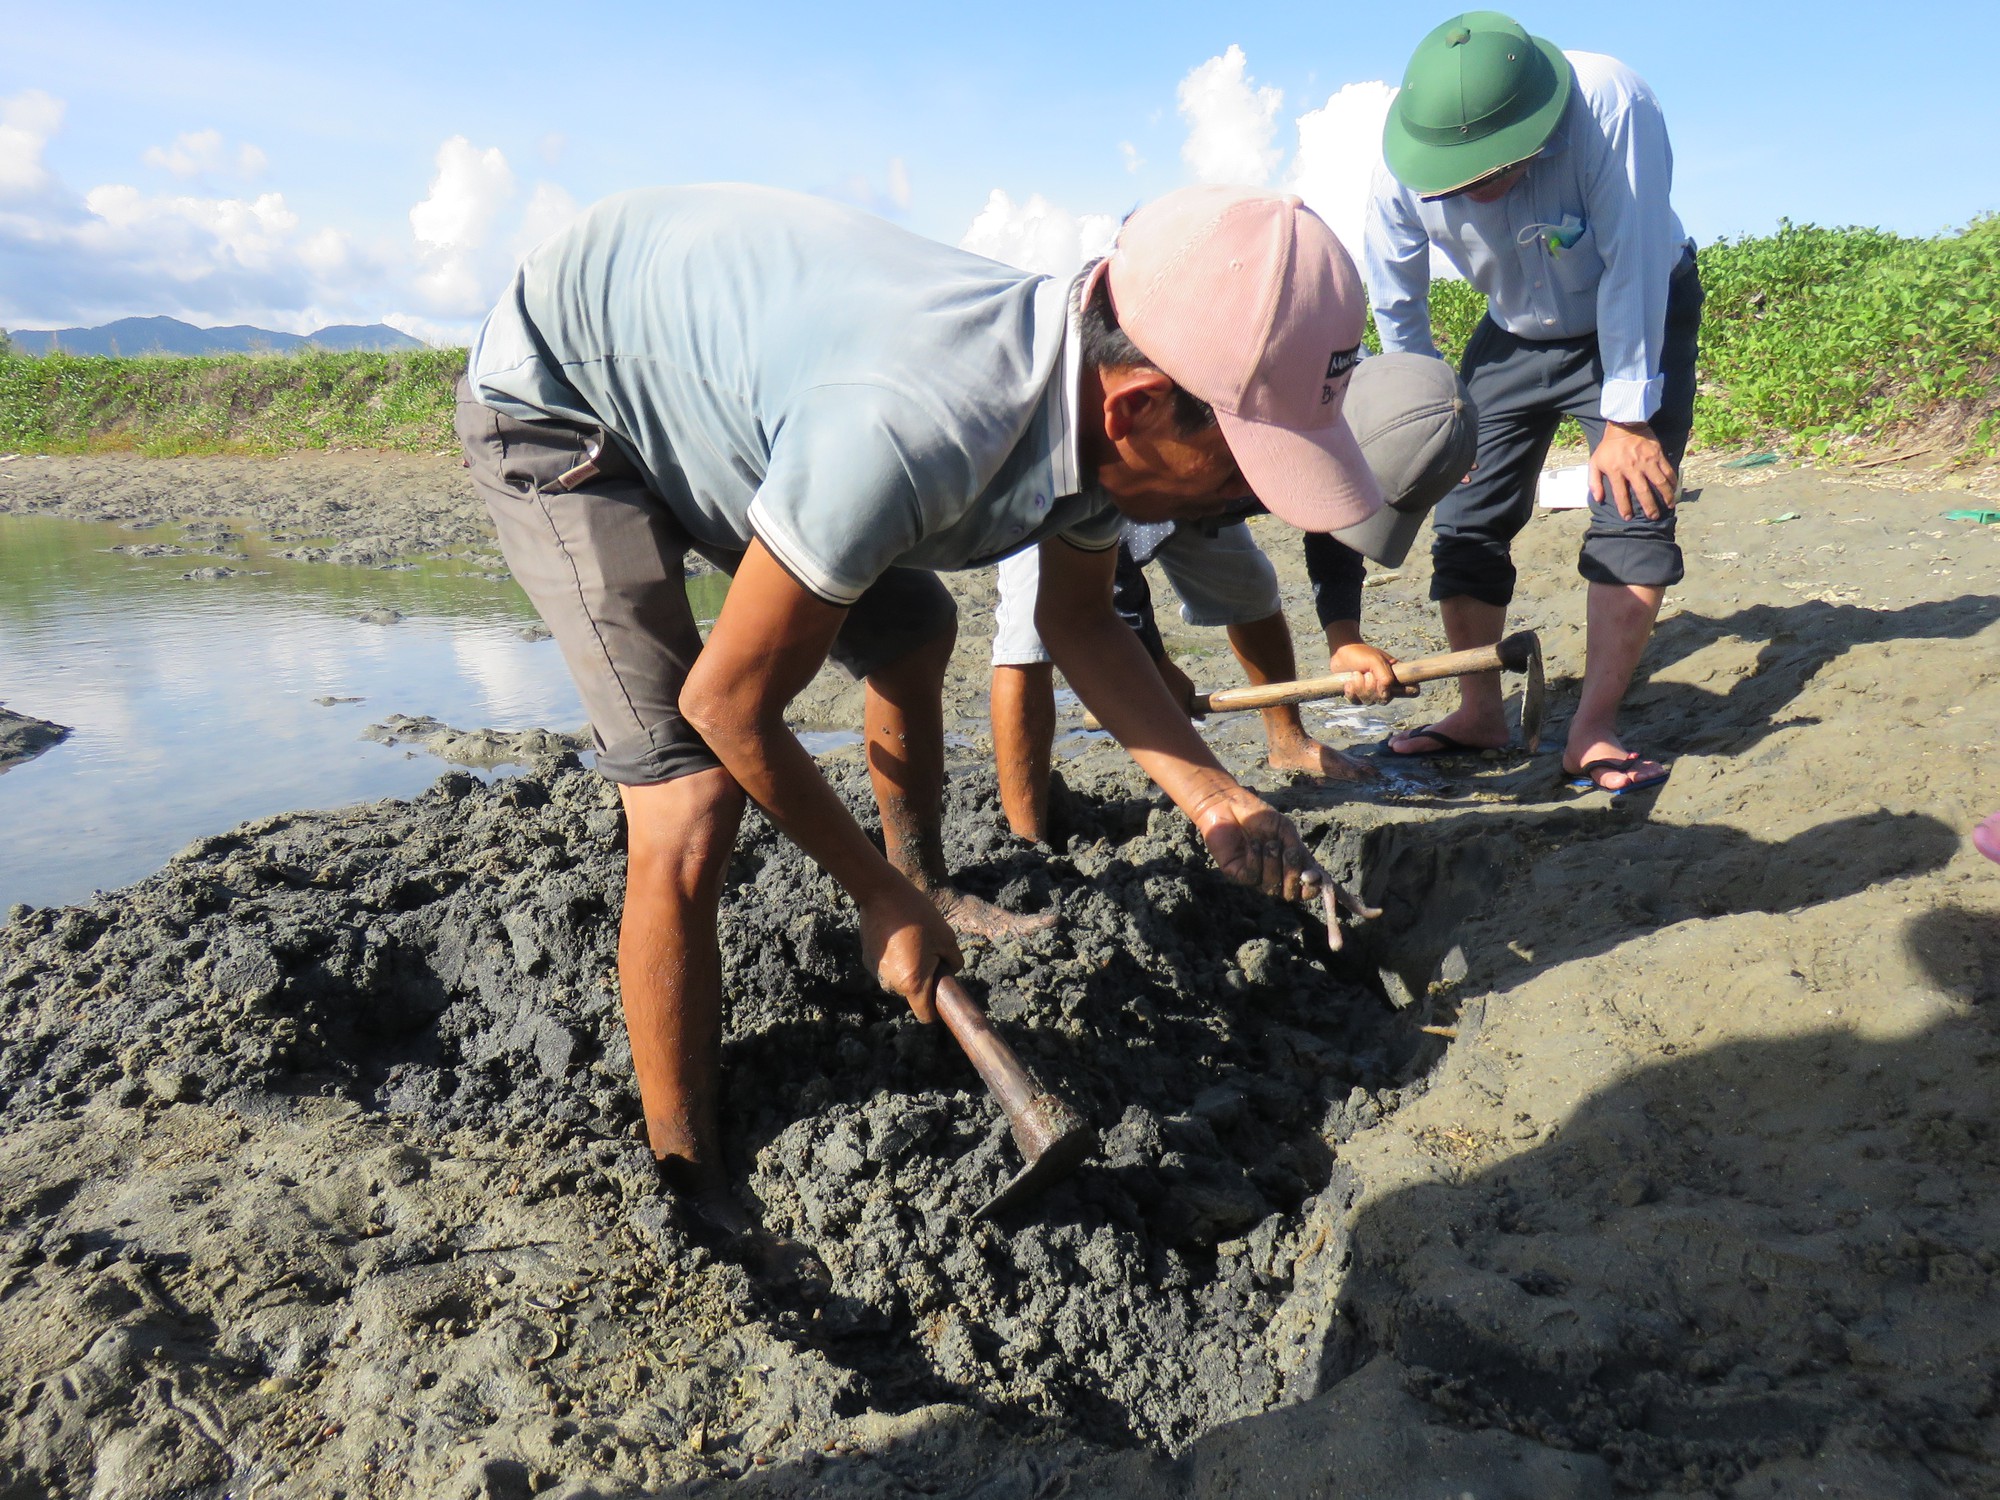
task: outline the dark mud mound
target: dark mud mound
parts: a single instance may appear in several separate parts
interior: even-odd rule
[[[836,1280],[824,1307],[786,1307],[690,1246],[642,1153],[613,973],[621,858],[616,800],[595,777],[570,771],[485,784],[454,773],[414,803],[268,819],[192,846],[151,879],[80,908],[20,913],[0,934],[0,1121],[41,1141],[68,1139],[83,1121],[225,1116],[254,1141],[332,1108],[391,1154],[318,1215],[294,1204],[283,1179],[352,1175],[345,1155],[299,1166],[225,1196],[235,1217],[257,1223],[249,1306],[205,1289],[187,1354],[213,1377],[224,1347],[239,1397],[334,1359],[342,1307],[356,1309],[350,1343],[412,1407],[353,1448],[383,1465],[530,1413],[584,1416],[606,1365],[686,1368],[696,1331],[702,1369],[745,1364],[755,1378],[635,1385],[619,1407],[634,1454],[611,1468],[653,1484],[859,1421],[951,1402],[1009,1430],[1066,1431],[1101,1443],[1181,1445],[1219,1422],[1312,1394],[1351,1357],[1332,1328],[1327,1245],[1301,1243],[1314,1204],[1340,1192],[1327,1142],[1390,1106],[1416,1040],[1382,1001],[1340,973],[1314,917],[1229,886],[1172,811],[1133,797],[1069,797],[1064,852],[1026,853],[1003,838],[986,780],[959,784],[949,824],[969,886],[1022,909],[1057,909],[1060,928],[1023,947],[974,949],[967,979],[1031,1063],[1104,1132],[1104,1154],[1016,1225],[974,1223],[970,1212],[1017,1165],[1003,1123],[946,1034],[895,1012],[861,972],[851,915],[833,883],[753,816],[736,857],[723,922],[728,1013],[726,1118],[736,1178],[770,1221],[819,1247]],[[423,1292],[417,1321],[363,1315],[370,1279],[501,1252],[525,1285],[542,1261],[592,1261],[592,1294],[558,1282],[555,1307],[590,1301],[598,1316],[545,1346],[541,1332],[507,1336],[537,1354],[532,1380],[507,1348],[458,1353],[458,1380],[410,1341],[491,1333],[505,1282]],[[117,1257],[141,1235],[91,1219],[75,1186],[53,1195],[24,1179],[0,1200],[23,1267],[57,1268],[61,1256]],[[64,1493],[103,1436],[89,1417],[31,1450],[48,1489]],[[430,1201],[444,1161],[478,1163],[493,1204],[464,1184],[458,1224]],[[835,775],[852,801],[866,784],[852,764]],[[1294,1267],[1325,1268],[1303,1296]]]
[[[64,739],[71,731],[66,727],[15,713],[0,706],[0,772],[14,765],[34,758]]]

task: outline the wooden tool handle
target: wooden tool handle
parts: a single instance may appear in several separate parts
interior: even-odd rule
[[[1342,694],[1356,673],[1338,673],[1323,677],[1224,690],[1197,696],[1194,707],[1201,713],[1259,709],[1304,703]],[[1504,665],[1501,646],[1496,645],[1396,663],[1392,673],[1400,685],[1412,685],[1441,678],[1501,671]]]
[[[1034,1080],[993,1027],[979,1006],[956,979],[946,975],[938,981],[936,1000],[938,1013],[1002,1108],[1011,1125],[1023,1117],[1039,1090]]]

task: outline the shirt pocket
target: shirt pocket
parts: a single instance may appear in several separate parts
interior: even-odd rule
[[[1550,273],[1556,285],[1568,294],[1581,295],[1594,293],[1604,273],[1604,263],[1595,243],[1594,231],[1586,225],[1575,241],[1558,252],[1551,247],[1548,251],[1550,262]]]

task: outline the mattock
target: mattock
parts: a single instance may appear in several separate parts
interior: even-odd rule
[[[999,1103],[1026,1165],[975,1212],[974,1218],[991,1218],[1026,1202],[1073,1172],[1098,1146],[1098,1134],[1069,1102],[1042,1087],[991,1025],[980,1006],[954,977],[944,976],[937,982],[936,1011]]]
[[[1520,630],[1495,645],[1395,663],[1393,672],[1398,685],[1410,686],[1444,678],[1507,671],[1526,673],[1521,709],[1521,742],[1530,753],[1538,749],[1546,710],[1546,694],[1542,652],[1536,632]],[[1264,684],[1195,695],[1189,710],[1197,717],[1213,713],[1256,710],[1312,702],[1343,695],[1355,673],[1340,673],[1318,678]],[[1095,716],[1086,712],[1083,725],[1088,729],[1102,728]]]

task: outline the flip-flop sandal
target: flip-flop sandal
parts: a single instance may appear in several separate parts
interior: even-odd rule
[[[1646,759],[1635,754],[1624,757],[1607,757],[1585,762],[1577,773],[1572,774],[1569,784],[1574,789],[1603,791],[1614,797],[1659,786],[1669,779],[1671,768],[1663,768],[1659,775],[1616,788],[1605,787],[1598,779],[1598,773],[1607,772],[1630,773]]]
[[[1420,759],[1448,755],[1483,754],[1489,747],[1462,742],[1432,725],[1413,730],[1397,730],[1377,745],[1377,754],[1387,759],[1400,760]],[[1438,742],[1434,748],[1418,750],[1396,750],[1392,742],[1399,736],[1406,738],[1429,738]]]

